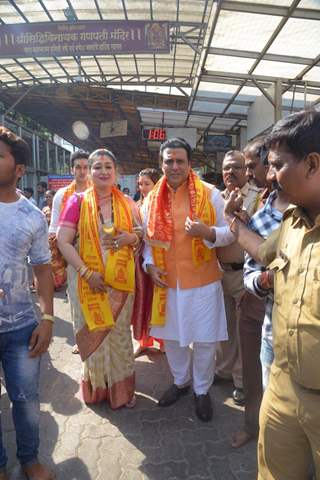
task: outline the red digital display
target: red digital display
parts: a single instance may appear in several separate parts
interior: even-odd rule
[[[144,129],[143,132],[143,138],[144,138],[150,141],[162,141],[166,140],[166,129],[160,128],[152,128],[148,129]]]

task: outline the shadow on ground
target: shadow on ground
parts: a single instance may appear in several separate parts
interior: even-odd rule
[[[234,450],[230,445],[231,434],[242,425],[243,413],[241,409],[233,408],[230,398],[232,385],[214,386],[210,391],[214,404],[214,417],[212,422],[204,423],[198,420],[194,412],[193,393],[181,398],[175,405],[165,408],[158,407],[156,401],[171,382],[165,355],[158,353],[136,360],[137,392],[137,405],[133,410],[123,409],[113,411],[104,404],[91,406],[92,411],[115,427],[112,435],[102,440],[102,447],[105,452],[105,467],[113,479],[130,480],[141,478],[141,472],[149,480],[197,480],[254,480],[256,476],[255,444],[251,443],[240,450]]]
[[[252,443],[239,450],[232,450],[229,442],[232,433],[243,424],[243,411],[234,407],[231,398],[232,385],[218,385],[211,388],[211,393],[214,403],[214,417],[211,423],[202,423],[195,416],[192,394],[182,398],[173,406],[166,408],[157,407],[157,400],[172,382],[165,355],[153,351],[136,360],[136,387],[138,402],[134,410],[122,409],[114,411],[105,403],[89,407],[83,404],[79,396],[79,381],[81,374],[81,362],[79,356],[71,353],[74,340],[69,308],[65,292],[61,291],[55,294],[55,305],[57,318],[54,333],[55,338],[50,347],[50,353],[43,356],[41,374],[41,435],[40,458],[55,470],[59,480],[256,480],[256,445]],[[7,448],[12,480],[22,480],[15,456],[15,437],[8,398],[5,392],[1,400],[4,441]]]

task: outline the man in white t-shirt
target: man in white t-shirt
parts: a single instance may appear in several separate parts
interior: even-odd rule
[[[39,378],[41,354],[47,351],[52,336],[53,314],[53,289],[48,242],[48,232],[46,218],[42,212],[16,190],[17,181],[23,175],[31,154],[28,144],[4,127],[0,127],[0,293],[0,359],[4,373],[7,392],[12,403],[12,411],[16,433],[17,455],[26,478],[41,480],[50,480],[55,478],[54,474],[38,461],[40,404],[39,399]],[[41,312],[41,322],[37,318],[28,286],[27,260],[31,264],[36,282]],[[7,458],[0,433],[0,480],[8,480],[6,469]]]
[[[81,150],[80,150],[73,153],[70,158],[71,164],[71,171],[74,176],[74,179],[71,184],[58,190],[55,195],[53,200],[51,220],[49,228],[49,238],[52,255],[52,263],[54,279],[56,288],[66,282],[66,272],[63,266],[63,261],[56,242],[56,234],[58,227],[60,215],[68,200],[72,194],[82,192],[88,188],[89,184],[88,173],[89,175],[88,163],[89,153]],[[77,345],[74,345],[72,352],[76,354],[79,353]],[[73,315],[73,310],[71,307],[71,315]],[[61,272],[61,268],[63,269],[64,276]],[[58,264],[58,268],[56,268],[56,264]]]

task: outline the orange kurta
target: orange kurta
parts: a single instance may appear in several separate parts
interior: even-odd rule
[[[166,254],[166,268],[167,274],[166,279],[169,288],[176,288],[178,283],[181,289],[195,288],[210,284],[221,279],[222,273],[219,268],[214,249],[212,259],[196,267],[192,259],[192,237],[187,235],[185,231],[185,223],[186,219],[190,214],[190,203],[187,183],[184,183],[175,191],[169,187],[172,204],[172,213],[174,228],[174,232],[170,247]],[[214,187],[206,182],[205,185],[209,198]]]

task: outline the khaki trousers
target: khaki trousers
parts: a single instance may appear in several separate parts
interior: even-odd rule
[[[230,270],[224,272],[222,282],[223,289],[228,333],[228,341],[219,342],[216,354],[216,374],[227,379],[232,378],[236,388],[243,388],[242,375],[242,364],[240,343],[239,324],[240,313],[239,308],[241,299],[244,293],[243,276],[243,270],[234,271]]]
[[[277,367],[273,364],[271,368],[270,380],[262,402],[260,413],[260,431],[258,445],[258,455],[259,469],[258,480],[307,480],[310,466],[313,460],[316,473],[316,479],[320,480],[320,391],[314,391],[305,389],[292,381],[290,375]]]

